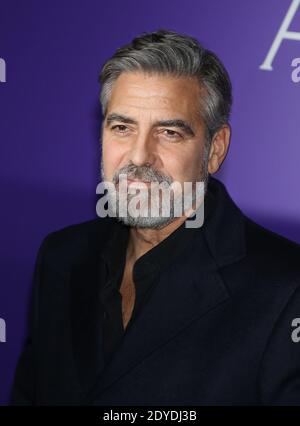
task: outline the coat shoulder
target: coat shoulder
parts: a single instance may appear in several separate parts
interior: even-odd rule
[[[299,261],[300,249],[300,244],[270,230],[260,225],[249,218],[245,216],[245,222],[246,236],[249,244],[255,246],[257,250],[266,250],[266,248],[270,249],[274,253],[281,253],[287,251],[292,255],[298,256]]]
[[[299,244],[265,228],[245,216],[245,235],[248,258],[254,260],[258,268],[260,267],[262,271],[271,269],[275,274],[292,277],[294,276],[300,284],[300,246]]]
[[[99,253],[109,238],[114,222],[112,218],[106,217],[108,218],[99,218],[72,225],[63,228],[50,233],[44,239],[40,249],[43,253],[45,258],[53,265],[58,265],[63,264],[65,267],[72,264],[75,264],[91,256],[90,254]]]

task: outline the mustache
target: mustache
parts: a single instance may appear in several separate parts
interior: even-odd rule
[[[119,176],[122,174],[126,174],[127,178],[138,179],[147,182],[159,182],[157,183],[166,182],[170,184],[174,181],[170,177],[154,169],[150,166],[142,166],[128,165],[123,167],[115,173],[113,177],[113,181],[115,184],[119,183]]]

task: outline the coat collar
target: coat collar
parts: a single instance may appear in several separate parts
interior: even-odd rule
[[[210,177],[208,189],[208,202],[206,203],[211,211],[204,223],[203,230],[207,244],[216,263],[220,268],[237,261],[246,255],[246,248],[244,222],[245,217],[241,211],[232,200],[225,187],[220,181],[214,178]]]
[[[109,237],[121,225],[111,218],[105,219],[106,225],[102,218],[88,237],[91,252],[87,259],[74,268],[71,275],[71,315],[72,337],[75,359],[79,373],[79,378],[86,396],[83,403],[88,403],[101,396],[104,391],[154,351],[174,337],[195,320],[205,316],[208,312],[229,298],[229,294],[220,272],[220,268],[241,259],[246,254],[245,245],[243,215],[230,198],[222,183],[211,177],[208,189],[209,197],[206,198],[208,210],[202,228],[197,229],[190,247],[183,254],[180,262],[170,265],[162,274],[148,302],[141,311],[138,319],[128,328],[120,345],[110,363],[105,367],[101,348],[103,344],[102,327],[102,312],[99,294],[100,283],[105,281],[107,273],[100,248],[109,245]],[[104,245],[102,238],[106,241]]]

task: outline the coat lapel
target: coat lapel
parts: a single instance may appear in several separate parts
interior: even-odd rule
[[[71,323],[72,343],[74,356],[80,382],[84,391],[90,388],[97,374],[104,367],[104,360],[102,350],[103,341],[101,321],[102,321],[100,300],[98,296],[99,290],[99,284],[105,280],[105,270],[102,263],[95,257],[75,267],[71,274],[71,292],[70,296],[71,304]]]
[[[105,263],[102,262],[102,251],[108,243],[114,229],[114,221],[110,218],[103,219],[94,221],[86,233],[81,243],[81,248],[82,252],[79,259],[76,263],[71,271],[70,278],[70,313],[71,335],[72,346],[75,363],[78,373],[78,378],[84,392],[88,391],[95,381],[95,379],[104,366],[103,341],[103,329],[102,325],[103,317],[103,311],[100,299],[100,292],[101,286],[105,284],[107,273]]]

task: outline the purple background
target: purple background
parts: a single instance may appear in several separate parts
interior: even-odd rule
[[[35,256],[42,239],[49,232],[71,224],[94,218],[96,201],[95,190],[99,175],[100,152],[98,143],[101,117],[98,101],[98,74],[102,64],[115,50],[141,32],[165,28],[195,36],[207,47],[215,51],[223,61],[232,78],[234,101],[231,121],[233,130],[230,152],[218,175],[242,210],[261,224],[300,243],[300,202],[298,188],[300,177],[299,161],[300,151],[300,83],[296,84],[291,81],[291,60],[300,56],[300,42],[284,41],[273,63],[274,70],[270,72],[259,70],[290,4],[290,0],[200,0],[144,1],[138,0],[103,2],[94,0],[78,1],[32,1],[0,0],[0,57],[5,59],[7,66],[7,83],[0,83],[0,176],[1,180],[0,315],[7,323],[7,343],[0,343],[0,403],[7,403],[15,367],[26,331],[26,318]],[[290,29],[300,32],[300,9]]]

